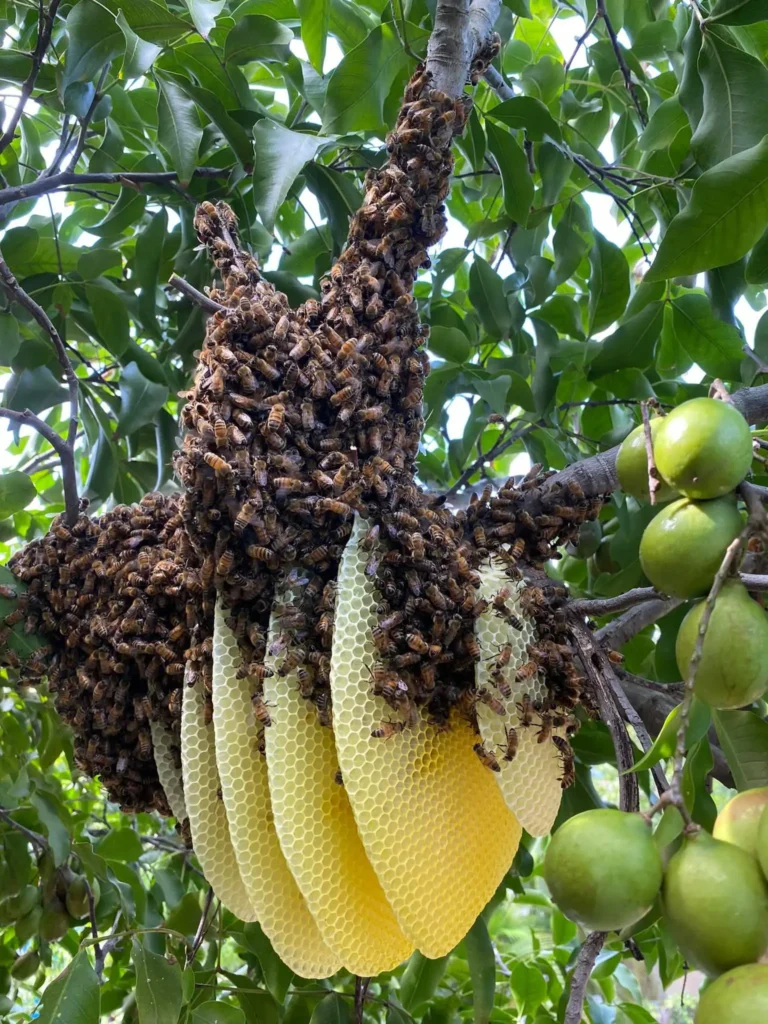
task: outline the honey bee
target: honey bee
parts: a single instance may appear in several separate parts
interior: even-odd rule
[[[371,731],[372,738],[383,739],[388,739],[400,733],[405,729],[406,725],[405,721],[396,721],[386,720],[379,726]]]
[[[182,696],[182,692],[179,687],[171,692],[168,698],[168,709],[171,714],[175,716],[179,715],[181,711]]]
[[[216,574],[222,576],[228,576],[234,562],[234,553],[231,549],[227,549],[220,557],[216,565]]]
[[[513,726],[505,727],[505,740],[503,760],[507,762],[512,762],[517,754],[519,739],[517,731]]]
[[[487,706],[495,713],[501,716],[506,716],[506,709],[500,700],[494,696],[486,687],[481,687],[477,689],[475,696],[477,701],[484,703]]]
[[[214,453],[206,452],[203,457],[205,463],[215,471],[218,476],[227,476],[231,474],[232,470],[229,464],[223,459]]]
[[[211,389],[213,396],[217,399],[223,398],[226,380],[224,368],[220,366],[217,366],[211,378]]]
[[[539,664],[535,661],[531,660],[520,667],[515,674],[516,681],[521,682],[533,678],[539,670]]]
[[[575,760],[573,751],[568,742],[561,737],[554,735],[552,740],[560,754],[562,761],[563,773],[560,779],[562,789],[569,788],[575,781]]]
[[[540,727],[537,736],[537,743],[541,744],[552,738],[553,734],[553,723],[552,716],[547,713],[540,714]]]
[[[272,726],[272,719],[269,710],[269,705],[263,699],[262,695],[256,691],[251,698],[255,716],[258,721],[262,726],[267,727]]]
[[[15,599],[17,596],[17,591],[11,586],[3,583],[0,587],[0,598],[9,599]]]
[[[281,403],[276,403],[271,407],[267,421],[267,429],[271,432],[278,432],[282,427],[285,414],[285,406]]]
[[[524,694],[520,702],[516,704],[519,716],[519,725],[524,728],[530,727],[533,723],[535,710],[529,694]]]
[[[317,502],[315,507],[319,514],[327,512],[347,518],[353,516],[353,510],[348,504],[332,498],[320,498]]]
[[[483,765],[492,771],[497,772],[501,772],[501,767],[495,755],[488,751],[481,742],[476,742],[473,746],[473,750]]]

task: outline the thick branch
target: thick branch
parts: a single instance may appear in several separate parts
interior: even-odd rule
[[[596,617],[621,612],[638,604],[659,598],[659,593],[652,587],[636,588],[611,598],[584,599],[576,599],[570,604],[571,611],[576,611],[585,616]]]
[[[176,172],[146,172],[124,171],[114,173],[110,172],[90,172],[76,173],[72,171],[64,171],[47,177],[41,177],[27,184],[0,189],[0,206],[39,196],[65,187],[92,184],[162,185],[175,183],[179,180]],[[194,177],[227,179],[231,172],[231,168],[200,167],[195,170]]]
[[[501,7],[501,0],[453,0],[438,0],[433,30],[428,45],[426,68],[432,75],[434,87],[452,96],[461,96],[467,81],[472,60],[491,35]]]
[[[513,88],[507,84],[498,70],[491,65],[484,72],[484,76],[488,84],[496,93],[502,101],[509,99],[516,95]]]
[[[68,387],[70,410],[66,443],[49,427],[50,434],[41,429],[42,422],[30,412],[20,414],[50,442],[59,454],[62,467],[62,478],[67,521],[73,526],[79,516],[79,504],[74,449],[78,429],[79,395],[78,381],[64,343],[56,328],[44,310],[20,285],[0,253],[0,278],[4,289],[12,300],[25,308],[49,337],[52,343]],[[5,410],[5,416],[12,410]]]
[[[16,129],[23,114],[27,102],[32,94],[46,53],[49,45],[58,7],[60,0],[51,0],[47,13],[44,8],[43,0],[39,0],[38,34],[35,49],[32,54],[32,64],[28,75],[21,87],[18,103],[6,130],[0,138],[0,153],[2,153],[14,139]]]
[[[648,600],[631,608],[623,615],[609,623],[596,632],[595,636],[600,643],[609,648],[618,649],[630,640],[634,636],[650,625],[662,618],[681,604],[682,600],[675,598],[659,598]]]
[[[569,998],[564,1018],[564,1024],[580,1024],[587,985],[597,958],[604,944],[606,933],[602,932],[593,932],[587,937],[580,950],[572,973]]]

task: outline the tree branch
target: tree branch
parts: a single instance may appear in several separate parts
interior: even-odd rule
[[[653,446],[653,442],[649,414],[648,402],[642,402],[641,408],[647,463],[647,471],[649,487],[649,501],[652,506],[657,503],[658,494],[662,481],[656,465]]]
[[[79,503],[74,451],[78,428],[79,398],[79,384],[63,341],[56,328],[44,310],[19,284],[0,252],[0,278],[2,286],[11,299],[26,309],[51,340],[68,387],[70,411],[66,442],[30,411],[11,416],[12,410],[4,410],[2,414],[19,422],[29,422],[49,441],[59,454],[62,467],[62,478],[67,522],[72,525],[76,522],[79,514]],[[25,417],[23,421],[18,419],[19,415]]]
[[[631,97],[638,114],[641,125],[645,126],[647,122],[638,97],[634,82],[632,80],[631,73],[624,57],[621,45],[606,9],[605,0],[597,0],[597,11],[604,22],[616,59],[627,89]]]
[[[180,292],[205,311],[212,314],[221,311],[227,311],[227,307],[210,298],[210,297],[199,291],[178,275],[173,273],[168,281],[168,287]]]
[[[587,938],[579,951],[571,977],[570,992],[564,1019],[564,1024],[581,1024],[583,1007],[588,982],[595,965],[596,960],[605,942],[606,932],[593,932]]]
[[[586,599],[576,599],[570,605],[571,610],[588,617],[597,617],[617,613],[633,607],[641,603],[656,599],[662,596],[654,587],[638,587],[617,596],[608,598]]]
[[[0,138],[0,153],[2,153],[14,139],[16,129],[23,114],[27,102],[31,96],[51,39],[52,32],[60,0],[52,0],[46,13],[43,0],[39,0],[38,32],[35,48],[32,54],[32,64],[28,75],[21,87],[18,103],[6,130]]]
[[[484,76],[488,84],[496,93],[502,101],[509,99],[516,95],[514,90],[504,79],[500,72],[490,64],[484,74]]]
[[[453,0],[438,0],[433,29],[428,45],[426,65],[427,72],[431,73],[434,87],[454,97],[461,96],[468,78],[470,66],[474,57],[491,35],[501,7],[501,0]]]
[[[110,67],[109,60],[102,69],[92,100],[87,111],[81,121],[80,131],[76,147],[69,164],[68,169],[70,172],[74,171],[86,144],[88,129],[96,107],[102,96],[101,91]]]
[[[626,613],[597,631],[594,636],[600,643],[609,648],[618,649],[630,640],[635,635],[673,610],[682,603],[682,599],[657,597],[630,608]]]
[[[14,820],[8,810],[0,807],[0,819],[19,832],[32,844],[38,847],[41,852],[47,851],[48,845],[44,837],[20,824]]]

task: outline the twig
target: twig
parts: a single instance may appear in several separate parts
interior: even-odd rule
[[[14,139],[16,129],[23,114],[26,104],[32,93],[50,42],[57,11],[60,0],[51,0],[48,10],[45,11],[43,0],[39,0],[38,31],[35,48],[32,54],[32,61],[29,73],[22,84],[18,103],[5,131],[0,139],[0,153],[2,153]]]
[[[499,440],[485,453],[478,457],[464,470],[456,481],[445,493],[445,498],[448,499],[456,495],[485,464],[493,462],[501,454],[519,440],[534,430],[545,425],[545,421],[541,420],[526,425],[505,437],[503,431]]]
[[[653,600],[646,601],[629,609],[626,613],[597,631],[594,636],[600,643],[609,648],[618,649],[630,640],[635,635],[673,610],[682,603],[681,599],[657,597]]]
[[[6,809],[0,807],[0,818],[27,838],[28,841],[37,847],[42,852],[47,850],[48,844],[44,837],[17,822]]]
[[[731,396],[723,381],[719,378],[715,378],[709,388],[709,397],[732,404]]]
[[[608,680],[618,704],[623,714],[625,721],[633,727],[644,752],[646,752],[651,748],[653,741],[641,717],[629,699],[618,676],[612,675]],[[662,767],[658,764],[651,769],[657,789],[660,795],[669,790],[669,785]]]
[[[564,1018],[564,1024],[580,1024],[581,1020],[587,985],[597,958],[605,942],[606,932],[592,932],[583,943],[576,960],[571,977],[569,998]]]
[[[215,313],[221,311],[227,311],[227,307],[217,302],[198,290],[174,272],[169,279],[167,286],[183,294],[193,302],[209,313]]]
[[[368,988],[370,984],[371,978],[367,977],[356,976],[355,981],[354,1006],[354,1017],[357,1024],[362,1024],[363,1020],[363,1016],[364,1004],[366,1000]]]
[[[18,202],[70,186],[78,186],[90,184],[121,184],[131,186],[172,184],[179,180],[176,172],[142,172],[130,171],[108,172],[82,172],[65,171],[41,177],[27,184],[0,189],[0,206]],[[195,169],[193,177],[227,179],[233,168],[199,167]]]
[[[100,984],[103,982],[103,974],[105,955],[102,950],[99,943],[99,934],[96,916],[94,894],[91,886],[87,878],[83,875],[83,881],[86,888],[86,892],[88,901],[89,918],[92,936],[96,940],[94,944],[95,962],[95,970]]]
[[[209,918],[208,915],[213,901],[214,895],[213,889],[209,884],[202,913],[191,947],[187,950],[186,959],[187,966],[192,963],[205,938],[207,931],[215,916],[215,912]]]
[[[592,31],[599,16],[599,11],[596,11],[586,26],[585,30],[577,39],[575,49],[565,65],[564,70],[566,74],[569,70],[580,49]]]
[[[74,171],[86,144],[88,129],[96,107],[101,98],[101,91],[110,68],[111,62],[107,61],[102,70],[92,99],[87,111],[81,120],[81,126],[78,141],[68,167],[68,171]]]
[[[647,458],[647,468],[649,487],[649,501],[652,506],[656,504],[658,499],[658,492],[661,486],[661,479],[655,461],[652,434],[649,415],[649,410],[647,401],[641,404],[641,412],[644,431],[644,439]]]
[[[742,348],[744,352],[756,365],[756,374],[768,374],[768,367],[752,348],[748,344],[744,344]]]
[[[639,100],[635,86],[632,80],[631,73],[623,54],[621,45],[606,9],[605,0],[597,0],[597,12],[604,22],[616,59],[627,89],[631,97],[638,114],[641,125],[645,127],[647,122]]]
[[[68,386],[70,411],[66,441],[29,411],[22,414],[49,441],[59,454],[62,467],[62,479],[67,523],[72,526],[79,516],[79,501],[74,451],[78,428],[79,385],[64,343],[56,328],[44,310],[19,284],[0,252],[0,275],[3,287],[11,299],[23,306],[50,337]],[[12,410],[4,410],[1,414],[13,419]],[[47,432],[43,431],[42,426],[46,427]]]
[[[514,89],[508,85],[501,74],[493,65],[489,65],[484,74],[484,77],[488,84],[496,93],[502,101],[509,99],[516,95]]]
[[[620,612],[644,602],[658,599],[661,595],[654,587],[644,587],[633,589],[617,596],[608,598],[586,599],[577,599],[571,602],[570,609],[588,617],[597,617]]]

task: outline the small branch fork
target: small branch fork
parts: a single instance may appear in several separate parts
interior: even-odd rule
[[[645,446],[647,458],[649,489],[649,499],[652,506],[658,502],[658,493],[662,483],[660,475],[655,462],[652,434],[649,413],[649,403],[644,401],[641,405],[641,411],[644,433]]]
[[[11,300],[25,308],[49,337],[53,345],[69,391],[69,423],[65,440],[47,424],[29,410],[22,412],[0,408],[0,415],[22,425],[30,425],[48,441],[58,454],[61,462],[65,509],[67,522],[72,526],[79,516],[79,502],[74,449],[78,431],[79,397],[79,384],[64,343],[56,328],[44,310],[20,285],[0,252],[0,284]]]

